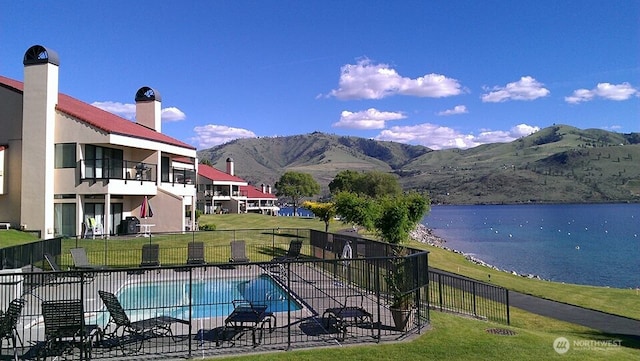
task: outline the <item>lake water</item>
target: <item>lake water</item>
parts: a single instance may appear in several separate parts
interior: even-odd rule
[[[429,215],[424,218],[422,223],[446,240],[446,246],[471,255],[501,269],[522,274],[534,274],[551,281],[621,288],[640,288],[640,204],[598,204],[594,205],[496,205],[474,206],[433,206]]]

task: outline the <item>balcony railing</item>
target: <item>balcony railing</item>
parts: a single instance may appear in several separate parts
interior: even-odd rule
[[[84,159],[79,162],[80,181],[91,180],[95,181],[100,180],[110,180],[114,179],[121,180],[145,181],[156,182],[157,165],[143,162],[113,159],[106,158],[104,159]]]
[[[87,159],[81,160],[78,164],[81,181],[118,180],[148,182],[157,182],[157,165],[137,161],[121,160],[105,158],[106,159]],[[163,172],[161,181],[166,183],[190,185],[196,183],[196,174],[194,170],[186,168],[171,167],[168,172]]]

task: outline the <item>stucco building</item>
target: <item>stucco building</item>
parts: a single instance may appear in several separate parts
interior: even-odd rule
[[[58,92],[60,62],[56,52],[36,44],[26,51],[23,58],[24,80],[20,81],[0,76],[0,222],[10,223],[11,227],[39,231],[43,239],[58,235],[74,236],[83,234],[88,220],[92,218],[103,227],[105,234],[110,235],[128,231],[121,226],[131,217],[139,217],[143,199],[148,199],[153,211],[153,217],[142,222],[155,224],[153,232],[184,230],[193,220],[184,217],[196,204],[196,179],[198,165],[195,147],[163,134],[161,130],[161,98],[158,92],[146,86],[132,92],[136,103],[136,121],[130,121]]]

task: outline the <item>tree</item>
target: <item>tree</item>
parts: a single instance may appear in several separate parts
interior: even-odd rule
[[[398,197],[387,197],[380,199],[380,212],[374,223],[375,230],[382,239],[389,243],[399,245],[408,239],[409,232],[415,228],[430,208],[428,198],[420,193],[415,192],[411,192]]]
[[[331,202],[319,202],[307,201],[303,203],[303,206],[313,212],[315,216],[325,223],[325,232],[328,232],[330,222],[336,215],[336,211],[335,204]]]
[[[397,179],[394,175],[380,171],[357,172],[350,170],[345,170],[338,173],[329,184],[329,188],[332,194],[336,194],[343,191],[355,193],[359,195],[366,195],[373,198],[390,195],[391,196],[400,195],[402,191]]]
[[[354,193],[355,192],[341,192],[334,196],[334,201],[337,215],[342,217],[343,222],[361,226],[368,230],[374,229],[374,223],[378,213],[378,203],[374,202],[372,198]]]
[[[207,165],[213,167],[213,165],[209,159],[201,159],[199,163],[202,164]]]
[[[304,197],[310,197],[320,192],[320,187],[310,174],[290,171],[285,173],[281,176],[280,180],[275,183],[276,193],[277,197],[290,197],[293,208],[293,214],[297,216],[297,210],[300,199]]]
[[[329,189],[332,194],[336,194],[343,191],[350,192],[357,192],[357,184],[358,180],[361,176],[361,173],[351,170],[344,170],[337,173],[333,180],[328,184]]]

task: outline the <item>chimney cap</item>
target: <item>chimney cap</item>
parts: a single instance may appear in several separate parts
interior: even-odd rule
[[[50,63],[57,66],[60,64],[58,54],[53,50],[40,45],[34,45],[29,48],[25,53],[23,61],[23,65],[27,65],[42,64]]]
[[[152,88],[147,86],[143,86],[138,90],[136,94],[135,99],[136,102],[143,101],[161,101],[161,96],[159,92]]]
[[[230,157],[226,159],[226,162],[233,162],[233,158]]]

